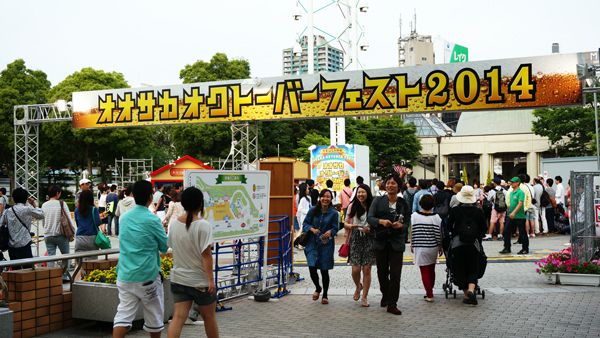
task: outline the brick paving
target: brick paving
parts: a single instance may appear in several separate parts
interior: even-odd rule
[[[244,298],[225,302],[234,310],[218,312],[217,316],[221,337],[463,337],[600,337],[600,287],[566,286],[545,284],[543,277],[535,273],[535,265],[525,257],[518,257],[519,260],[489,263],[486,274],[480,281],[481,288],[487,292],[485,300],[478,297],[479,306],[464,305],[461,301],[461,297],[445,299],[441,286],[446,277],[443,263],[436,266],[435,302],[429,304],[423,301],[424,292],[417,266],[407,264],[403,267],[399,307],[403,312],[403,316],[393,316],[378,306],[380,298],[375,266],[370,294],[371,307],[363,308],[360,303],[352,300],[354,287],[348,266],[337,266],[331,271],[330,304],[325,305],[312,301],[311,295],[314,290],[306,267],[294,268],[305,280],[293,283],[290,287],[292,293],[267,303],[260,303]],[[110,323],[88,323],[39,337],[110,337],[112,332]],[[559,236],[531,239],[531,250],[552,251],[563,249],[569,237]],[[204,337],[204,327],[195,325],[185,325],[181,337]],[[502,249],[501,242],[485,242],[486,253],[491,256]],[[135,327],[126,337],[148,337],[147,332]],[[166,337],[166,328],[162,336]]]

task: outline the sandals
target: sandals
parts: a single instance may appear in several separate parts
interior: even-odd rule
[[[369,307],[370,305],[369,301],[365,298],[363,298],[362,301],[362,306],[365,307]]]
[[[360,293],[363,289],[362,283],[360,283],[360,288],[357,292],[356,290],[353,297],[354,301],[358,301],[360,298]]]
[[[324,304],[329,304],[329,302],[327,298],[322,298],[322,299],[321,303]]]
[[[321,290],[317,291],[319,292],[315,291],[313,294],[313,298],[312,296],[313,301],[315,301],[319,299],[320,294]]]

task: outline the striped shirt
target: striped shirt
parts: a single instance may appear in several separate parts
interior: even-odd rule
[[[416,212],[411,215],[412,229],[412,238],[411,243],[412,247],[439,247],[441,244],[441,231],[440,233],[441,218],[436,214],[428,214],[420,212]]]
[[[61,230],[61,208],[59,200],[49,200],[43,204],[41,208],[44,214],[44,231],[45,237],[59,236],[62,235]],[[73,224],[72,220],[70,216],[70,212],[66,204],[63,201],[63,209],[65,213],[69,218],[71,220],[71,224]]]

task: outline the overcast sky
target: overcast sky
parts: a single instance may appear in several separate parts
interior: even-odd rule
[[[208,61],[217,52],[226,53],[229,58],[241,57],[250,61],[252,77],[280,76],[282,72],[281,49],[293,47],[295,36],[306,27],[305,15],[300,22],[292,20],[295,0],[131,1],[124,0],[78,1],[12,1],[0,0],[0,69],[19,58],[24,58],[27,68],[45,71],[54,86],[70,74],[85,67],[122,73],[130,84],[142,83],[154,85],[180,84],[179,72],[187,64],[200,60]],[[414,10],[417,10],[417,30],[419,34],[437,36],[469,48],[470,61],[543,55],[550,54],[552,42],[560,43],[560,53],[567,53],[598,50],[600,46],[600,30],[596,19],[600,11],[600,0],[505,0],[501,1],[471,0],[435,0],[423,1],[369,0],[369,11],[359,17],[360,24],[365,26],[370,46],[367,52],[360,52],[359,59],[367,68],[397,67],[397,45],[400,13],[404,23],[402,28],[403,36],[408,33]],[[315,14],[314,25],[333,35],[339,35],[343,29],[343,18],[335,4]],[[315,11],[332,0],[313,0]]]

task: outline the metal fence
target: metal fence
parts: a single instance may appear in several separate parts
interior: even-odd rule
[[[580,262],[588,262],[595,259],[600,259],[600,171],[595,171],[581,172],[571,171],[571,195],[570,212],[571,234],[571,243],[572,257],[577,257]]]

